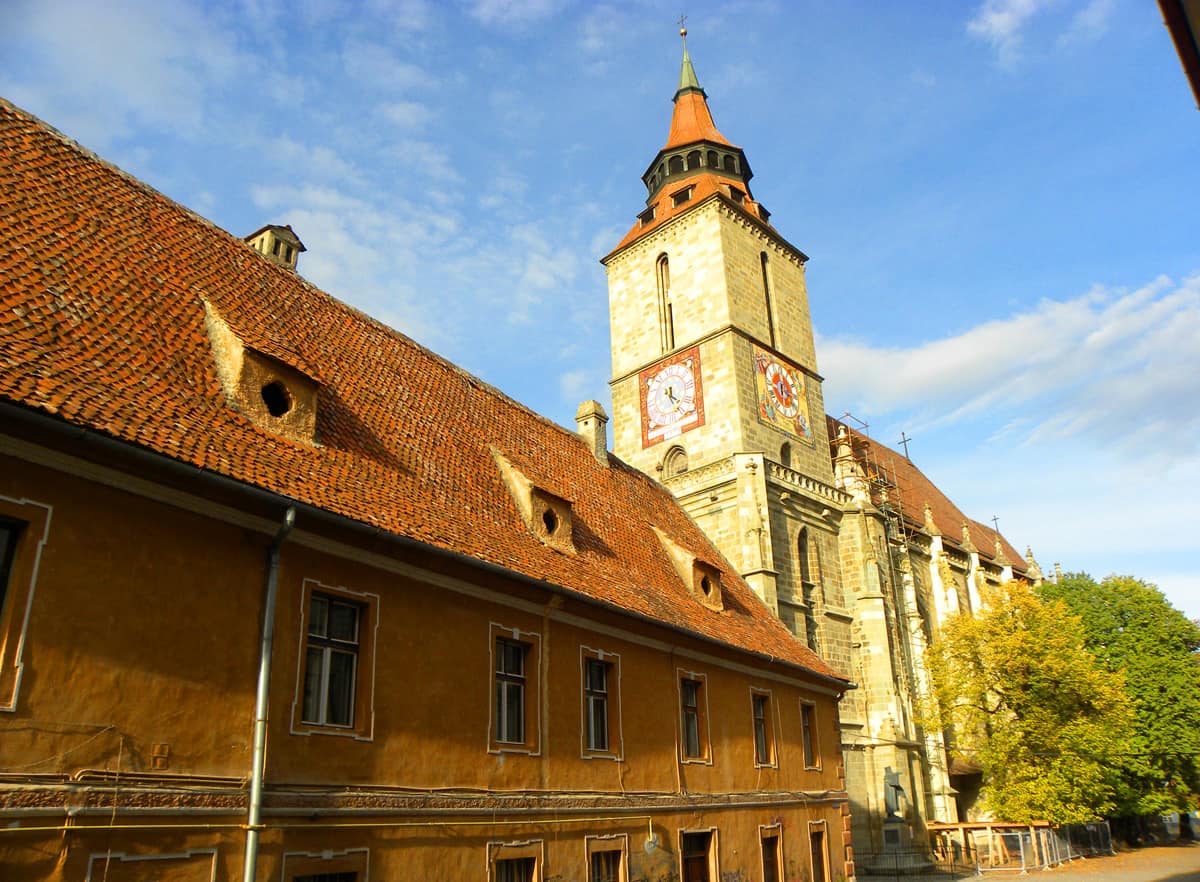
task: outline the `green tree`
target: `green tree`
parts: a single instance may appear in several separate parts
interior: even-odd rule
[[[1104,670],[1084,647],[1084,632],[1079,619],[1060,601],[1043,602],[1026,583],[1015,582],[983,591],[984,608],[975,615],[960,614],[949,619],[933,643],[930,658],[934,700],[930,709],[934,724],[951,731],[957,749],[972,758],[983,770],[982,806],[1001,819],[1024,823],[1044,819],[1056,823],[1077,823],[1101,818],[1112,811],[1121,795],[1122,771],[1110,759],[1130,754],[1128,736],[1133,716],[1120,674]]]
[[[1158,814],[1195,807],[1200,793],[1200,655],[1200,627],[1174,608],[1156,586],[1129,576],[1109,576],[1098,583],[1086,574],[1067,574],[1055,584],[1045,584],[1037,590],[1043,598],[1062,601],[1082,621],[1086,645],[1108,671],[1121,672],[1136,716],[1131,739],[1135,759],[1126,770],[1125,792],[1117,811],[1122,815]]]

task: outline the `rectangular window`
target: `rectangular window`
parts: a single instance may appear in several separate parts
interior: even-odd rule
[[[495,882],[533,882],[536,864],[534,857],[523,857],[497,860],[495,867]]]
[[[355,690],[359,653],[361,606],[327,595],[313,593],[310,601],[304,679],[302,721],[310,724],[346,727],[354,726]]]
[[[25,524],[19,522],[0,519],[0,617],[3,613],[8,590],[8,586],[16,551],[17,540]]]
[[[608,685],[611,665],[598,659],[585,659],[585,706],[587,750],[605,752],[609,750],[609,698]]]
[[[816,750],[815,720],[816,710],[814,705],[806,703],[801,703],[801,730],[804,761],[805,768],[819,768]]]
[[[621,882],[622,851],[617,850],[593,851],[590,857],[589,882]]]
[[[712,856],[713,834],[711,830],[706,832],[683,833],[681,839],[682,882],[711,882],[715,877]]]
[[[525,733],[526,658],[528,650],[528,644],[498,636],[495,645],[495,729],[497,741],[512,744],[525,744]]]
[[[773,733],[773,723],[771,718],[769,693],[763,692],[752,692],[752,713],[755,753],[755,763],[759,766],[772,766],[775,762],[775,755]]]
[[[828,882],[825,843],[825,834],[823,829],[810,827],[810,847],[812,867],[812,876],[813,882]]]
[[[542,867],[544,860],[543,845],[541,841],[528,841],[513,843],[492,843],[488,845],[489,882],[539,882],[542,878]]]
[[[781,882],[780,869],[782,865],[781,842],[777,827],[771,833],[762,833],[761,844],[763,871],[763,882]]]
[[[681,692],[683,748],[685,758],[699,758],[703,756],[701,731],[702,713],[703,685],[701,681],[685,678],[680,682]]]

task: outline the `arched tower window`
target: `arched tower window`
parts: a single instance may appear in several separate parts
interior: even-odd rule
[[[687,168],[691,170],[700,168],[701,164],[701,155],[700,151],[696,150],[688,153],[687,158]]]
[[[731,155],[724,155],[724,168],[725,170],[736,174],[737,170],[736,159]]]
[[[669,174],[673,174],[682,173],[684,170],[684,165],[683,158],[677,155],[669,158],[668,163]]]
[[[685,449],[681,446],[675,445],[665,455],[663,468],[665,477],[670,477],[685,473],[688,469],[688,457]]]
[[[670,297],[670,275],[669,260],[667,254],[663,253],[658,257],[656,265],[656,279],[657,283],[660,331],[660,343],[662,352],[666,353],[673,349],[675,344],[673,321],[673,308]]]
[[[719,168],[719,158],[717,152],[713,150],[708,150],[706,156],[706,165],[713,168]]]
[[[806,642],[810,649],[819,652],[817,629],[816,593],[811,564],[808,530],[802,526],[797,539],[797,565],[801,595],[805,608],[805,622]]]
[[[792,448],[790,443],[784,442],[780,449],[780,463],[785,467],[791,468],[792,463]]]
[[[764,251],[760,253],[761,277],[767,323],[769,340],[772,349],[777,347],[771,290],[768,254]]]

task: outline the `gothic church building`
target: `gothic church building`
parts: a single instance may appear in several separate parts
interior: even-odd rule
[[[840,726],[858,866],[869,868],[873,855],[909,848],[925,839],[927,822],[963,820],[978,788],[978,770],[965,758],[952,756],[941,734],[921,729],[914,710],[927,685],[924,649],[946,615],[979,608],[979,586],[1037,574],[1032,557],[1025,561],[999,533],[966,517],[906,457],[870,440],[860,428],[826,416],[805,280],[806,255],[779,233],[749,186],[753,175],[745,153],[718,131],[684,43],[681,73],[668,138],[641,177],[649,196],[633,227],[603,260],[609,279],[615,453],[668,487],[770,609],[803,641],[859,687],[841,701]]]

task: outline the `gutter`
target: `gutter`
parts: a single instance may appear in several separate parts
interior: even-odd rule
[[[275,612],[277,599],[279,559],[281,546],[295,525],[296,507],[289,505],[268,550],[267,559],[265,593],[260,649],[249,795],[243,882],[256,882],[256,872],[264,787],[266,741],[269,705],[269,692],[275,624]]]
[[[400,549],[432,555],[491,575],[495,575],[618,614],[688,638],[794,671],[803,678],[814,680],[842,694],[858,686],[850,681],[777,658],[766,653],[734,646],[717,639],[498,565],[384,530],[380,528],[199,467],[89,428],[73,425],[61,419],[9,401],[0,401],[0,426],[18,424],[53,435],[68,443],[86,443],[101,453],[154,467],[182,480],[193,481],[227,492],[234,493],[270,508],[291,507],[308,521],[350,531],[371,542],[385,541]]]

